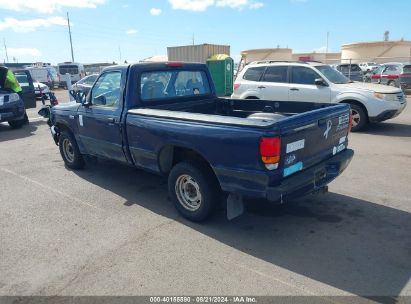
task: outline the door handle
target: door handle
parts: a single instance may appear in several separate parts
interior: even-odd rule
[[[107,119],[108,123],[115,124],[116,123],[116,119],[114,118],[109,118]]]
[[[260,86],[257,88],[262,89],[267,88],[264,86]]]
[[[290,88],[291,91],[299,91],[299,89],[297,88]]]

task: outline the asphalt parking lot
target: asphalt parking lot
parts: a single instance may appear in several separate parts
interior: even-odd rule
[[[329,194],[307,197],[287,205],[275,206],[262,202],[248,202],[246,215],[229,222],[222,211],[205,224],[194,224],[180,217],[168,199],[165,180],[154,175],[105,161],[89,162],[85,170],[75,172],[66,169],[44,121],[38,118],[35,110],[28,111],[31,123],[20,130],[11,130],[7,124],[0,124],[0,295],[272,295],[311,295],[334,296],[339,295],[388,296],[411,295],[411,105],[400,116],[392,120],[372,126],[364,132],[350,135],[350,147],[355,150],[356,155],[346,172],[330,185]],[[67,92],[58,91],[59,100],[67,99]]]

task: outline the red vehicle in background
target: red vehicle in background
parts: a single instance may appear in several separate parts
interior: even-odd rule
[[[374,83],[383,84],[395,87],[400,87],[400,76],[403,72],[403,70],[404,64],[400,63],[387,63],[377,69],[371,77],[371,82]]]

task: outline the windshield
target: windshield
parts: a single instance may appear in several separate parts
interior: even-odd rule
[[[27,75],[23,74],[17,74],[15,75],[17,80],[22,87],[29,87],[29,81]]]
[[[334,69],[327,65],[323,65],[321,66],[316,66],[315,68],[319,71],[331,82],[337,84],[343,84],[348,83],[351,81],[350,80],[338,71]]]
[[[79,72],[78,66],[74,65],[62,65],[60,66],[59,67],[59,73],[62,75],[64,75],[68,73],[72,75],[80,73]]]

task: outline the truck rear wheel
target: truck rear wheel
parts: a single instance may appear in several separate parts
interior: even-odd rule
[[[62,131],[59,137],[59,147],[60,153],[64,161],[66,166],[71,169],[82,169],[84,166],[84,160],[80,152],[77,144],[75,139],[72,134],[66,131]]]
[[[200,163],[186,162],[181,162],[174,166],[171,171],[168,180],[168,187],[171,198],[176,208],[182,216],[192,221],[199,222],[207,219],[213,212],[220,199],[221,191],[214,175],[209,167]]]

